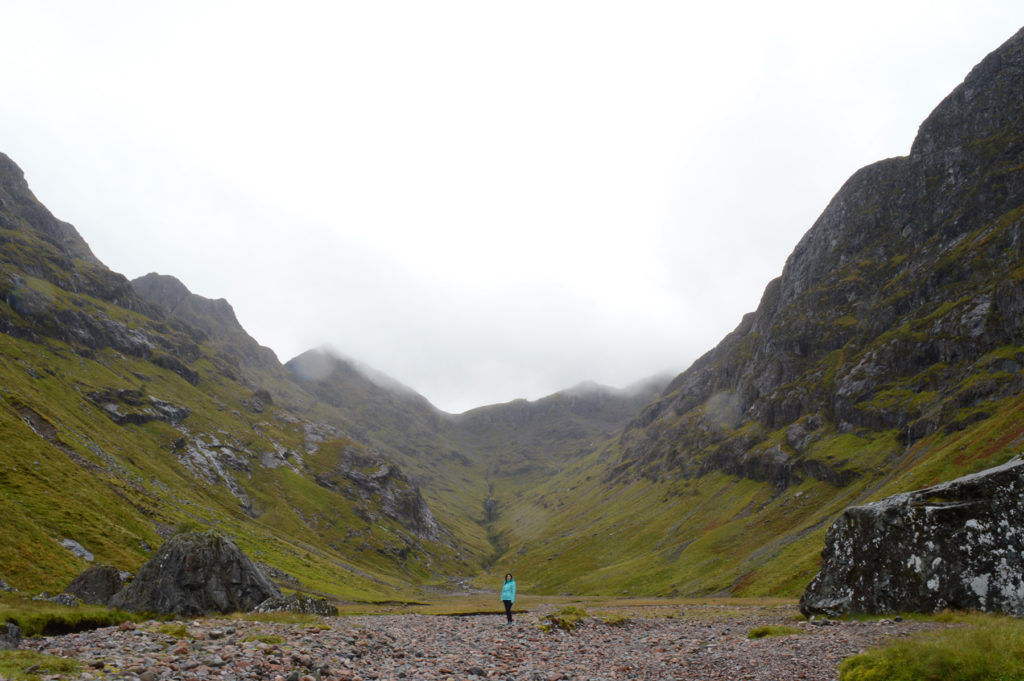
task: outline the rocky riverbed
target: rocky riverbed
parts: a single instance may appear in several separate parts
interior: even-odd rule
[[[412,614],[323,618],[311,624],[285,624],[226,619],[188,620],[175,632],[174,624],[150,622],[24,641],[23,646],[82,661],[85,679],[116,678],[143,681],[238,681],[260,679],[290,681],[437,679],[467,680],[490,679],[525,681],[643,679],[731,680],[836,679],[836,667],[843,658],[910,633],[941,625],[908,622],[847,622],[821,625],[799,624],[803,634],[750,639],[747,633],[761,625],[796,625],[793,607],[717,607],[708,606],[661,613],[656,617],[633,616],[615,625],[598,618],[584,618],[573,632],[540,629],[542,613],[523,614],[509,627],[502,616],[432,616]]]

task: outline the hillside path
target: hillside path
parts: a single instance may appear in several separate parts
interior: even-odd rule
[[[284,681],[429,680],[575,681],[650,680],[836,680],[838,663],[844,658],[898,637],[942,625],[907,622],[896,623],[854,622],[823,626],[802,625],[807,634],[749,640],[746,635],[754,627],[766,624],[794,624],[792,608],[728,608],[716,613],[683,611],[670,618],[634,618],[617,627],[595,618],[584,619],[574,632],[540,630],[538,614],[521,614],[512,626],[505,626],[503,615],[475,616],[382,615],[324,618],[319,626],[208,619],[185,622],[189,635],[182,639],[160,632],[161,624],[150,622],[25,641],[24,646],[82,660],[86,679],[119,678],[142,681],[237,681],[263,679]]]

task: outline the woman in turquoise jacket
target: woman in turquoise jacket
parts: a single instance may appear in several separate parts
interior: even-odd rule
[[[516,584],[511,573],[506,573],[505,580],[501,594],[501,599],[504,605],[508,624],[511,625],[513,620],[511,610],[513,604],[515,600],[516,590]]]

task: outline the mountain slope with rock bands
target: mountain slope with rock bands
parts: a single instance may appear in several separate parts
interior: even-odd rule
[[[888,159],[861,169],[846,182],[788,258],[782,276],[768,284],[759,306],[723,341],[670,383],[661,398],[644,408],[613,444],[521,500],[502,527],[511,548],[505,559],[521,571],[532,569],[542,588],[616,593],[799,593],[816,571],[825,528],[845,507],[893,493],[923,487],[1003,462],[1024,449],[1024,66],[1024,30],[984,59],[922,124],[908,156]]]
[[[987,56],[923,123],[909,155],[879,162],[854,173],[803,238],[758,305],[725,340],[667,385],[656,378],[630,393],[586,385],[545,398],[445,415],[409,389],[333,353],[312,350],[285,365],[242,330],[228,302],[201,299],[174,278],[151,274],[132,282],[102,266],[73,227],[56,219],[34,198],[17,165],[0,155],[0,510],[5,520],[0,551],[0,577],[21,588],[61,588],[86,565],[86,557],[133,571],[169,536],[182,529],[214,528],[230,536],[283,587],[347,598],[407,598],[420,587],[475,576],[482,587],[510,569],[526,591],[606,594],[798,594],[815,574],[826,527],[844,508],[1002,463],[1024,448],[1024,258],[1024,31]]]

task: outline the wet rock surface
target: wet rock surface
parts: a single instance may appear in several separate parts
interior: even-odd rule
[[[834,616],[846,613],[934,612],[946,608],[1001,612],[1024,617],[1024,473],[1024,460],[1018,457],[1006,464],[922,490],[893,496],[875,503],[848,508],[827,532],[821,572],[814,578],[801,599],[800,609],[806,614],[816,613]]]
[[[466,617],[395,615],[324,618],[313,624],[280,624],[227,620],[186,621],[187,634],[183,639],[166,633],[173,625],[151,622],[28,641],[24,646],[82,661],[85,680],[111,677],[149,681],[177,679],[260,679],[292,681],[435,679],[440,680],[498,679],[518,681],[644,679],[732,680],[835,679],[838,662],[869,647],[939,624],[855,622],[818,627],[803,625],[804,634],[751,640],[746,637],[751,628],[765,624],[793,624],[794,608],[729,608],[667,618],[636,618],[616,627],[594,618],[584,619],[573,633],[538,629],[539,616],[522,614],[512,626],[505,626],[503,615]]]

